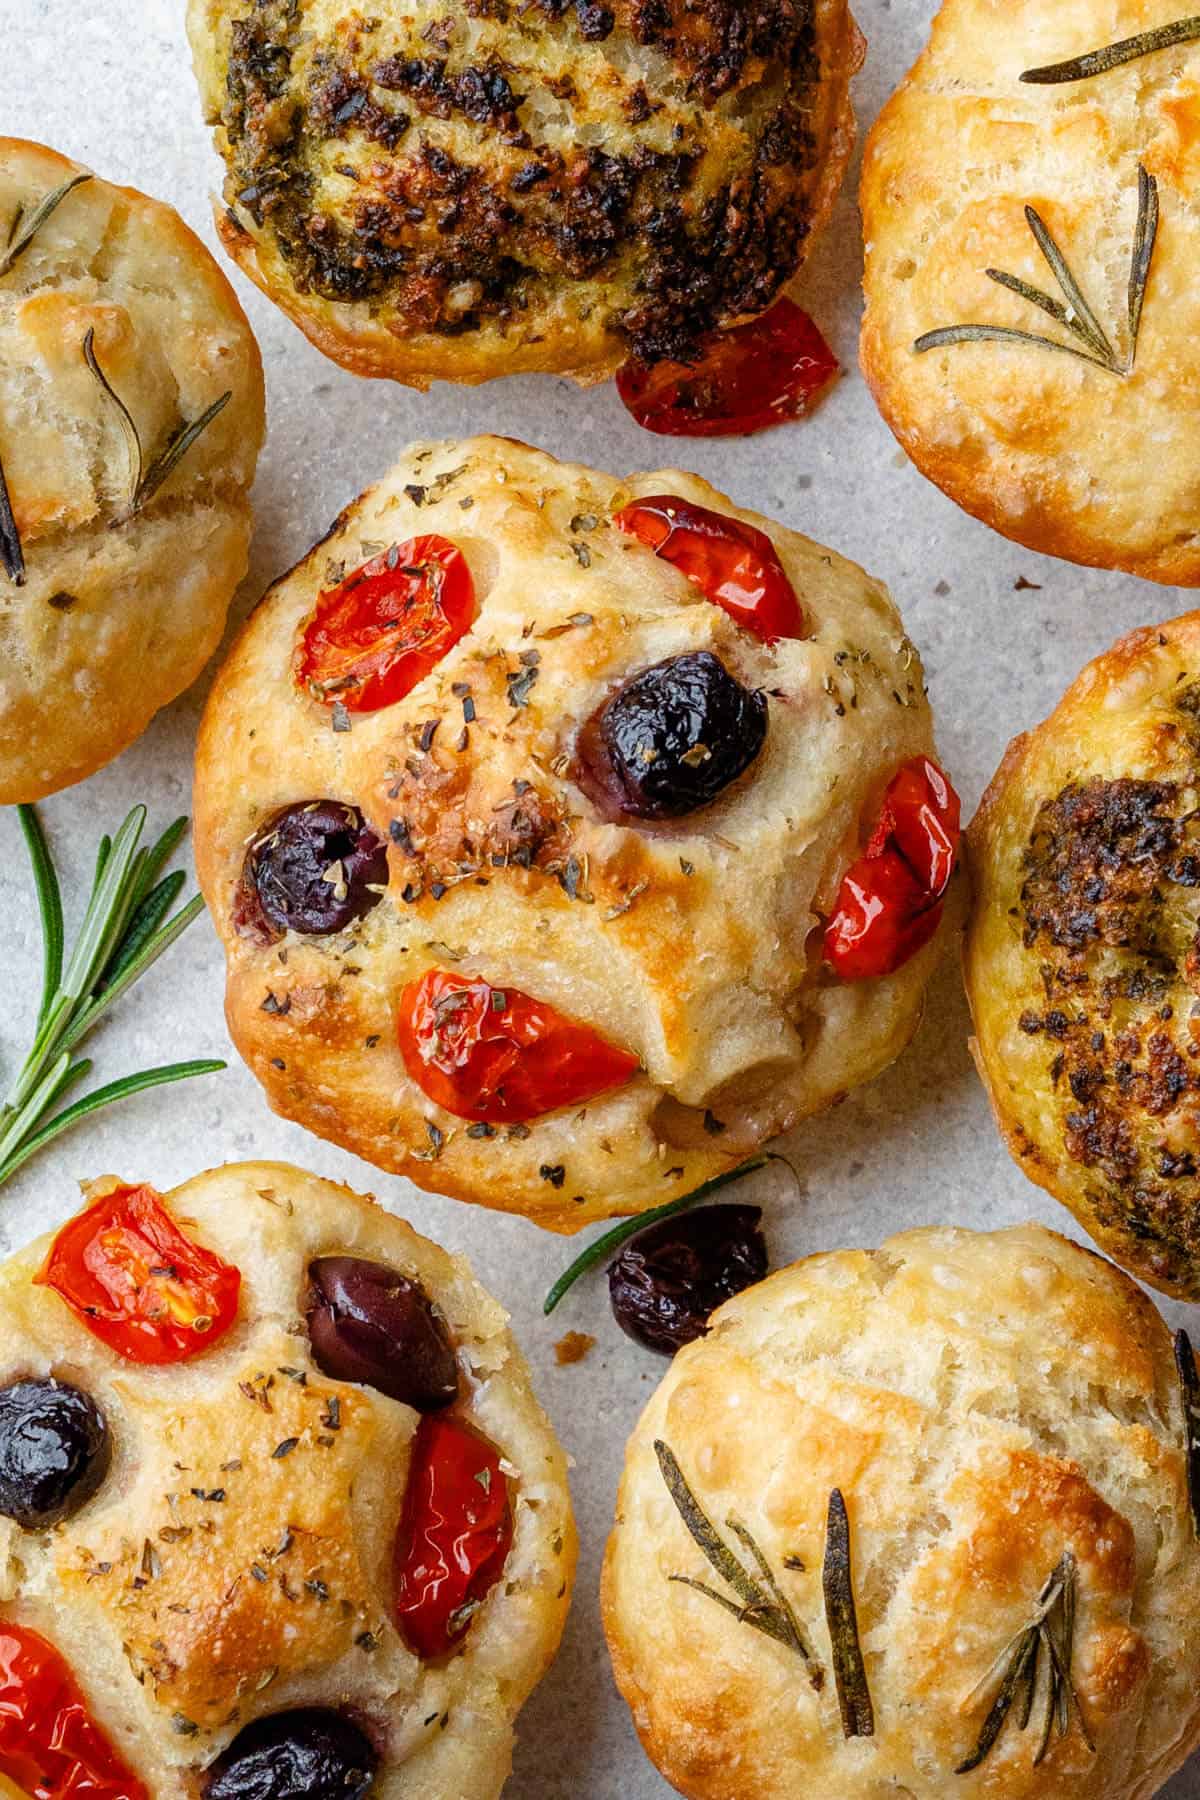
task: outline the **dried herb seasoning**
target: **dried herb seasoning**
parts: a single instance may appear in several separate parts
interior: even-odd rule
[[[226,390],[195,420],[181,425],[170,438],[160,454],[147,465],[139,432],[130,412],[108,381],[96,357],[93,328],[89,328],[82,342],[83,357],[90,371],[115,408],[126,440],[130,471],[129,494],[125,507],[111,523],[122,525],[139,513],[168,478],[192,446],[232,398],[232,390]]]
[[[1200,1379],[1197,1375],[1194,1353],[1188,1333],[1180,1327],[1174,1338],[1175,1357],[1179,1378],[1186,1437],[1186,1464],[1188,1492],[1195,1534],[1200,1539]]]
[[[925,333],[912,346],[917,354],[962,343],[987,341],[1030,344],[1070,355],[1124,379],[1134,373],[1142,314],[1159,227],[1160,209],[1157,181],[1138,163],[1138,211],[1131,257],[1128,296],[1128,355],[1122,359],[1088,302],[1059,245],[1035,207],[1027,205],[1024,212],[1029,228],[1064,297],[1060,300],[1006,271],[988,267],[985,272],[989,278],[1041,310],[1075,336],[1075,344],[1013,327],[966,322]]]
[[[843,1732],[846,1739],[874,1736],[874,1715],[858,1632],[853,1586],[848,1516],[843,1495],[836,1487],[829,1498],[822,1580],[827,1625],[830,1633],[834,1674]]]
[[[22,545],[12,507],[3,467],[0,463],[0,561],[9,580],[16,586],[24,585],[26,572]]]
[[[11,226],[6,248],[0,252],[0,277],[7,275],[39,231],[66,197],[76,188],[93,179],[91,173],[84,171],[75,174],[46,194],[28,213],[23,206],[19,207]]]
[[[669,1581],[696,1589],[742,1622],[792,1650],[813,1668],[813,1661],[792,1608],[760,1548],[747,1527],[730,1514],[726,1523],[758,1570],[755,1575],[723,1539],[697,1499],[669,1445],[656,1439],[654,1446],[663,1480],[686,1528],[712,1568],[738,1596],[737,1603],[698,1579],[678,1574],[669,1576]]]
[[[1074,58],[1024,71],[1020,78],[1023,83],[1042,85],[1068,84],[1096,77],[1128,63],[1168,48],[1200,40],[1200,16],[1191,16],[1121,40]]]
[[[1082,1713],[1072,1678],[1078,1578],[1075,1555],[1069,1550],[1064,1553],[1039,1592],[1032,1618],[1010,1641],[969,1698],[986,1690],[999,1674],[1001,1681],[972,1753],[956,1767],[955,1774],[970,1773],[984,1761],[996,1743],[1009,1716],[1015,1709],[1021,1731],[1027,1729],[1033,1716],[1042,1664],[1045,1663],[1044,1704],[1039,1742],[1033,1765],[1039,1767],[1046,1756],[1055,1726],[1061,1739],[1067,1735],[1073,1710],[1085,1743],[1093,1753],[1095,1748]]]

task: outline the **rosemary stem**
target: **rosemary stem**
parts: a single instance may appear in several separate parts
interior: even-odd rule
[[[24,1135],[44,1112],[59,1096],[72,1074],[69,1053],[64,1051],[38,1083],[22,1106],[14,1114],[0,1138],[0,1166],[19,1145]]]

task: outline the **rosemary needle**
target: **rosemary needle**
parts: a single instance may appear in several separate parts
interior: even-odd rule
[[[709,1180],[690,1193],[659,1207],[623,1220],[596,1239],[577,1257],[552,1286],[544,1302],[544,1315],[549,1316],[557,1307],[571,1287],[584,1275],[604,1261],[608,1255],[631,1237],[661,1220],[675,1215],[694,1206],[715,1192],[774,1161],[787,1161],[769,1152],[754,1158]]]
[[[1200,40],[1200,16],[1192,16],[1114,43],[1073,59],[1024,71],[1020,78],[1025,84],[1050,85],[1076,82],[1098,76],[1133,61],[1170,47]]]
[[[101,839],[90,896],[70,956],[66,954],[61,893],[55,865],[35,807],[22,804],[17,812],[33,871],[42,938],[42,989],[33,1042],[0,1108],[0,1186],[41,1148],[83,1118],[120,1099],[156,1086],[223,1069],[224,1061],[205,1059],[160,1066],[124,1076],[55,1111],[66,1092],[91,1072],[92,1064],[73,1052],[112,1004],[154,963],[203,909],[199,895],[168,917],[185,879],[181,872],[162,874],[183,836],[187,821],[177,819],[153,845],[140,846],[147,809],[135,806],[113,839]]]

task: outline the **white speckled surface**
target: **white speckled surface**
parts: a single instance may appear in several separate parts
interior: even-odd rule
[[[1036,558],[961,515],[903,460],[854,368],[861,249],[852,183],[807,277],[806,300],[851,370],[813,421],[743,442],[673,445],[639,431],[608,386],[584,393],[551,378],[524,378],[462,392],[442,385],[427,396],[357,379],[328,363],[236,273],[233,277],[263,346],[271,430],[256,489],[258,523],[250,576],[234,609],[240,618],[268,581],[303,553],[347,500],[381,472],[408,438],[493,429],[617,471],[683,460],[735,495],[834,545],[889,582],[927,662],[944,760],[972,808],[1011,734],[1047,712],[1076,670],[1122,631],[1187,609],[1187,595]],[[111,1170],[165,1187],[215,1162],[247,1156],[287,1157],[372,1191],[431,1235],[469,1253],[480,1276],[505,1300],[537,1372],[541,1394],[574,1458],[583,1554],[573,1618],[559,1662],[525,1713],[511,1794],[528,1800],[649,1800],[670,1792],[643,1758],[609,1675],[596,1606],[597,1575],[626,1433],[663,1366],[616,1332],[601,1280],[582,1287],[551,1322],[541,1319],[541,1296],[572,1252],[530,1225],[422,1195],[274,1118],[236,1059],[225,1074],[127,1102],[33,1162],[2,1196],[0,1249],[55,1223],[74,1203],[76,1180]],[[802,1190],[759,1176],[775,1262],[839,1244],[874,1243],[893,1230],[936,1220],[991,1227],[1032,1216],[1069,1230],[1071,1220],[1021,1177],[1001,1148],[966,1050],[967,1017],[954,962],[944,964],[919,1040],[891,1073],[785,1145],[802,1174]],[[212,243],[208,195],[220,179],[194,88],[178,0],[0,0],[7,75],[0,130],[39,139],[171,202]],[[199,922],[94,1040],[98,1078],[187,1055],[230,1055],[222,1015],[222,959],[207,921]],[[205,684],[199,684],[108,770],[41,809],[69,887],[77,897],[99,835],[141,798],[160,822],[189,807],[192,745]],[[0,1021],[0,1054],[7,1071],[28,1034],[40,978],[36,918],[14,814],[0,814],[0,952],[9,1002]],[[856,91],[860,122],[867,124],[921,47],[930,0],[858,0],[871,51]],[[557,1369],[552,1344],[568,1327],[595,1334],[599,1344],[584,1364]],[[1200,1800],[1200,1759],[1163,1791],[1172,1800]],[[1014,593],[1019,575],[1041,588]]]

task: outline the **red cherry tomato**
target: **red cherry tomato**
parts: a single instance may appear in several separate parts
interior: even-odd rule
[[[64,1658],[47,1641],[29,1629],[8,1622],[0,1625],[0,1771],[34,1800],[147,1800],[147,1789],[131,1774],[90,1714],[82,1694]]]
[[[372,712],[403,699],[469,629],[475,614],[475,595],[469,567],[459,548],[439,535],[414,538],[363,564],[336,587],[321,593],[298,646],[295,663],[296,681],[326,703],[339,702],[352,712]]]
[[[486,1443],[443,1416],[424,1415],[416,1432],[401,1524],[395,1551],[395,1609],[398,1628],[415,1653],[427,1659],[447,1654],[464,1635],[474,1613],[500,1577],[512,1544],[513,1528],[508,1488],[497,1453]]]
[[[943,914],[942,898],[955,868],[960,838],[960,800],[942,771],[929,758],[917,757],[902,765],[887,789],[876,826],[866,848],[843,879],[835,911],[825,930],[825,957],[845,982],[877,978],[898,969],[934,936]]]
[[[454,1115],[479,1122],[520,1123],[565,1106],[581,1102],[627,1081],[638,1069],[638,1058],[608,1043],[590,1028],[569,1020],[548,1005],[514,989],[500,990],[481,980],[434,969],[402,990],[397,1033],[407,1072],[426,1095]]]
[[[118,1188],[86,1209],[58,1233],[37,1283],[54,1289],[96,1337],[132,1362],[157,1365],[181,1362],[208,1350],[228,1329],[236,1317],[241,1277],[239,1271],[183,1234],[151,1187]]]
[[[638,499],[614,514],[614,523],[677,568],[715,604],[768,645],[782,638],[804,638],[808,633],[800,603],[767,533],[675,495],[656,495]]]
[[[638,424],[660,435],[703,436],[744,435],[806,415],[839,371],[839,364],[816,325],[794,302],[784,296],[763,316],[742,326],[710,335],[696,364],[627,362],[615,377],[621,399]]]

